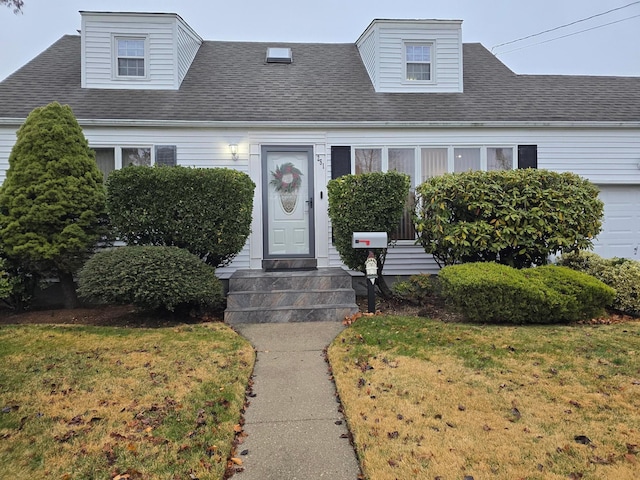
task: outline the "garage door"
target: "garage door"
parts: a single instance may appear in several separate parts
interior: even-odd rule
[[[640,185],[600,185],[600,198],[605,203],[603,229],[594,243],[594,252],[604,257],[622,257],[640,260]]]

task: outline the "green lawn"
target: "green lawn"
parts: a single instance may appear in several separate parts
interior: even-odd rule
[[[413,317],[376,316],[361,318],[339,336],[329,348],[329,356],[337,386],[365,475],[371,480],[403,478],[480,479],[637,479],[640,465],[640,321],[609,325],[542,326],[485,326],[444,322]]]
[[[28,325],[0,327],[0,461],[3,478],[98,479],[179,479],[189,478],[222,479],[226,469],[234,465],[229,461],[235,436],[242,432],[239,424],[247,383],[253,368],[254,354],[250,344],[222,323],[150,329]]]

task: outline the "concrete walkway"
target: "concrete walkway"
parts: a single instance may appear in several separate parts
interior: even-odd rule
[[[359,473],[359,467],[353,450],[346,435],[347,431],[342,415],[338,411],[334,386],[329,377],[328,368],[323,356],[323,350],[343,328],[339,322],[302,322],[294,323],[238,324],[237,329],[257,349],[257,360],[254,372],[253,396],[245,415],[245,431],[248,435],[243,444],[238,447],[238,452],[249,451],[241,456],[245,470],[235,475],[238,480],[312,480],[317,479],[356,480]]]

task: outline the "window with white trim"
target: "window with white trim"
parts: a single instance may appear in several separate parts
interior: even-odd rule
[[[433,43],[404,43],[405,53],[405,80],[410,81],[432,81],[432,57]]]
[[[146,78],[146,62],[146,39],[143,37],[115,37],[116,64],[117,77],[127,77]]]
[[[476,170],[509,170],[514,168],[515,146],[466,146],[443,145],[439,146],[393,147],[386,146],[368,147],[354,147],[352,157],[353,161],[351,170],[356,174],[379,171],[385,172],[393,170],[408,174],[411,179],[411,188],[405,211],[397,230],[391,237],[397,240],[415,240],[415,232],[411,215],[415,200],[415,187],[433,177],[453,172],[462,172]]]
[[[105,181],[112,171],[129,166],[173,166],[177,165],[177,147],[174,145],[154,145],[153,147],[149,146],[130,146],[108,147],[92,147],[95,153],[96,161],[98,167],[103,174]]]
[[[509,170],[514,168],[514,151],[513,147],[487,147],[487,170]]]

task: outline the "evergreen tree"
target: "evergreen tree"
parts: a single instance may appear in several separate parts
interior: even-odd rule
[[[6,255],[25,269],[38,275],[55,277],[59,279],[63,290],[65,307],[72,308],[78,304],[72,275],[81,267],[96,243],[105,232],[105,195],[102,174],[97,167],[94,155],[70,107],[56,103],[33,110],[17,133],[17,140],[11,152],[5,181],[0,190],[0,242]]]

